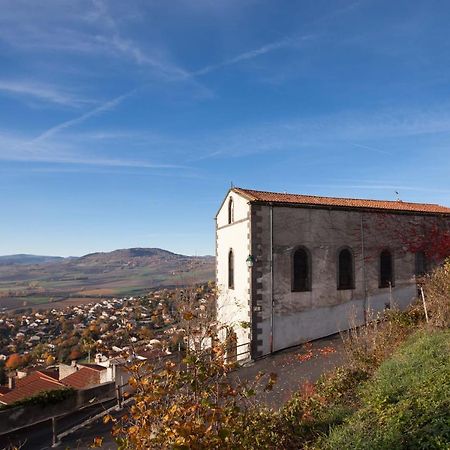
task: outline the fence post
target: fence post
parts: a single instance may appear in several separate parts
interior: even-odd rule
[[[116,395],[118,408],[121,409],[122,405],[122,398],[121,387],[119,384],[116,388]]]
[[[422,285],[421,287],[420,285],[420,291],[423,304],[423,306],[425,314],[426,321],[428,324],[429,320],[427,309],[425,298]]]
[[[54,447],[56,446],[58,442],[56,424],[56,417],[52,417],[52,447]]]

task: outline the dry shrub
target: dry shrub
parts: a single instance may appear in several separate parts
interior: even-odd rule
[[[406,338],[414,329],[416,325],[415,320],[406,313],[395,309],[386,311],[383,315],[369,315],[369,319],[367,324],[359,327],[353,326],[349,331],[342,333],[342,337],[344,344],[344,349],[346,353],[350,367],[371,373],[387,358],[392,354],[399,344],[403,342]]]
[[[434,272],[429,276],[425,278],[423,286],[429,316],[431,325],[438,328],[446,328],[450,327],[450,258],[448,258],[443,265],[434,270]]]

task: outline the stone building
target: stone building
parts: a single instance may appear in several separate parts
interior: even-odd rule
[[[393,307],[404,308],[417,298],[416,276],[423,274],[436,260],[432,250],[439,246],[439,238],[450,236],[450,208],[438,205],[403,202],[320,197],[232,188],[227,194],[216,216],[216,278],[218,290],[217,313],[218,321],[232,329],[231,333],[239,346],[236,352],[239,358],[262,356],[278,350],[332,334],[364,323],[369,315]]]

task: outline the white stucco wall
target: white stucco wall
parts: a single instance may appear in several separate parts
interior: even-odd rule
[[[250,288],[249,269],[246,264],[246,260],[249,254],[250,224],[250,208],[247,200],[231,191],[226,197],[216,217],[216,277],[218,293],[217,306],[217,317],[220,324],[232,327],[237,337],[238,345],[249,343],[250,339],[250,329],[248,325],[250,318]],[[233,250],[234,260],[234,289],[228,288],[228,255],[231,248]],[[228,225],[228,204],[230,196],[233,198],[234,212],[234,222]],[[240,346],[237,353],[244,353],[250,349],[246,346]],[[237,359],[247,359],[249,354],[242,355]],[[224,333],[220,334],[224,338]]]

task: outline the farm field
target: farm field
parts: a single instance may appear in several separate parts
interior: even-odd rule
[[[214,256],[195,257],[175,254],[162,249],[125,249],[106,253],[96,253],[77,258],[66,258],[47,261],[36,264],[0,264],[0,308],[9,309],[28,307],[52,308],[56,305],[68,305],[83,302],[87,303],[96,299],[139,294],[154,288],[169,287],[179,287],[212,280],[214,276]]]

